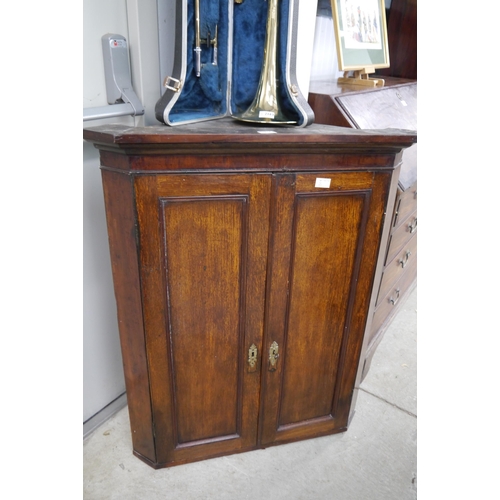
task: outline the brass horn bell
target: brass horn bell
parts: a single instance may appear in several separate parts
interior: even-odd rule
[[[277,65],[277,44],[278,22],[278,0],[267,0],[269,1],[266,29],[266,34],[263,63],[257,93],[252,103],[245,112],[234,114],[233,118],[242,121],[255,123],[276,124],[294,124],[298,121],[289,119],[282,110],[280,99],[277,89],[278,82]]]

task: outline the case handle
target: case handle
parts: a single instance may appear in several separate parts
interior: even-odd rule
[[[182,88],[182,84],[181,80],[179,80],[173,77],[169,76],[167,76],[164,81],[164,87],[171,90],[175,92],[179,92]],[[171,83],[169,82],[173,82],[173,86],[169,84]]]

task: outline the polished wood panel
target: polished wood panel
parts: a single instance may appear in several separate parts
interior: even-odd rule
[[[266,176],[203,175],[169,176],[139,178],[141,199],[153,190],[146,204],[140,206],[141,246],[154,256],[154,269],[160,269],[161,280],[148,268],[145,277],[145,292],[152,302],[146,306],[150,345],[149,356],[153,364],[151,381],[156,417],[157,439],[162,441],[160,462],[182,461],[239,450],[256,445],[260,371],[247,371],[247,350],[254,343],[261,351],[267,244],[270,177]],[[147,187],[153,181],[153,189]]]
[[[294,222],[292,269],[288,318],[288,328],[285,336],[286,348],[282,361],[285,366],[281,392],[281,404],[279,420],[279,427],[311,419],[332,415],[334,390],[336,382],[341,345],[347,317],[352,276],[357,254],[357,244],[366,201],[363,193],[320,194],[298,195],[296,199]]]
[[[238,370],[238,358],[243,346],[240,304],[245,302],[244,292],[246,233],[246,197],[207,197],[198,198],[161,198],[165,239],[167,293],[169,299],[170,337],[176,410],[176,425],[179,444],[216,437],[239,434],[241,425],[241,374]]]
[[[281,347],[276,372],[263,367],[265,391],[261,410],[262,428],[262,443],[269,444],[340,431],[346,427],[350,408],[349,404],[356,372],[349,373],[346,361],[360,355],[364,322],[356,315],[360,306],[366,310],[369,302],[359,301],[359,289],[370,289],[372,282],[383,207],[386,200],[387,191],[371,173],[356,174],[329,174],[330,187],[322,190],[315,187],[318,175],[297,175],[295,180],[289,175],[276,178],[276,199],[273,233],[274,239],[271,252],[272,278],[268,292],[270,308],[266,321],[266,348],[275,342]],[[369,220],[369,209],[379,212],[379,216]],[[371,254],[370,264],[363,260]],[[282,291],[284,285],[288,291],[285,297]]]
[[[134,208],[134,185],[130,177],[102,170],[102,177],[112,271],[119,323],[120,338],[132,439],[135,453],[152,462],[156,461],[153,432],[153,420],[150,401],[147,356],[145,346],[145,336],[141,303],[141,288],[138,250],[136,246],[137,229]]]

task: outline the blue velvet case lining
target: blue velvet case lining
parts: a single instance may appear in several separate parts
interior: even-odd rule
[[[228,115],[227,102],[229,68],[228,64],[229,16],[229,0],[200,0],[201,68],[201,77],[196,77],[194,70],[195,27],[194,10],[194,0],[187,0],[187,61],[186,76],[179,98],[172,108],[169,115],[170,123],[175,124]],[[232,78],[230,102],[232,113],[245,111],[251,103],[257,91],[263,60],[268,4],[267,0],[245,0],[240,4],[234,4],[233,21]],[[281,84],[278,88],[284,110],[287,116],[300,122],[301,116],[289,95],[286,83],[286,62],[289,25],[289,4],[291,0],[278,0],[278,73]],[[217,65],[213,65],[214,57],[214,48],[206,43],[208,35],[213,39],[215,35],[216,25],[218,32],[218,50]]]

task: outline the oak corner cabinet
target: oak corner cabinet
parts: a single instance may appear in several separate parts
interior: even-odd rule
[[[407,130],[363,131],[320,125],[303,128],[270,128],[247,126],[227,119],[177,127],[130,128],[112,125],[84,129],[84,138],[99,148],[116,301],[134,454],[155,469],[345,431],[352,416],[369,311],[373,310],[372,289],[383,260],[380,250],[390,233],[384,220],[391,219],[402,152],[416,141],[416,134]]]
[[[417,279],[417,143],[403,151],[402,164],[399,171],[398,186],[388,240],[385,243],[385,256],[383,271],[373,289],[375,306],[370,318],[370,326],[364,360],[363,379],[368,372],[375,352],[382,339],[385,332],[416,285]],[[309,102],[319,123],[359,129],[385,129],[389,127],[417,130],[417,80],[385,77],[385,86],[381,88],[363,88],[355,85],[341,84],[334,80],[315,81],[311,82],[309,97]]]

